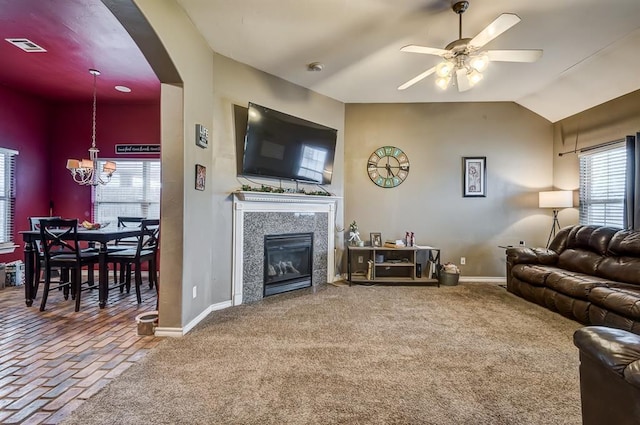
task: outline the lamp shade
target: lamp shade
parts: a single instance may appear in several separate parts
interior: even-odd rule
[[[573,191],[543,191],[539,193],[539,208],[551,208],[555,209],[564,208],[568,208],[573,207]]]

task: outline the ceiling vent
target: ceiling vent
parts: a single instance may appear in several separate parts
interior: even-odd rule
[[[46,49],[45,49],[33,42],[25,38],[7,38],[6,41],[23,50],[27,52],[46,52]]]

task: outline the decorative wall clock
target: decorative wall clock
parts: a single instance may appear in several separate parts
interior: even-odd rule
[[[407,155],[399,148],[392,146],[385,146],[377,149],[371,154],[368,160],[367,169],[368,174],[371,180],[377,185],[384,188],[393,188],[398,186],[407,178],[409,171],[409,161]]]

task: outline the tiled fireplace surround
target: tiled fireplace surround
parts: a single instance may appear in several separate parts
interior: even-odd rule
[[[234,216],[233,233],[233,305],[257,301],[263,298],[264,278],[264,236],[270,234],[303,233],[308,232],[313,233],[313,261],[312,286],[333,281],[335,258],[334,248],[335,242],[334,238],[336,197],[293,194],[278,194],[258,192],[235,192],[233,200]]]

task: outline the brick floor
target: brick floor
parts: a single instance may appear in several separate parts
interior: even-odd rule
[[[142,312],[154,310],[156,303],[156,293],[143,283],[143,303],[138,306],[133,287],[130,294],[120,294],[118,290],[110,292],[108,305],[102,310],[98,308],[97,290],[83,293],[81,311],[74,313],[74,300],[64,300],[62,293],[53,291],[49,294],[46,312],[39,312],[39,298],[32,307],[25,307],[23,287],[10,287],[0,290],[0,424],[57,424],[82,403],[143,357],[163,339],[152,336],[138,336],[135,317]]]

